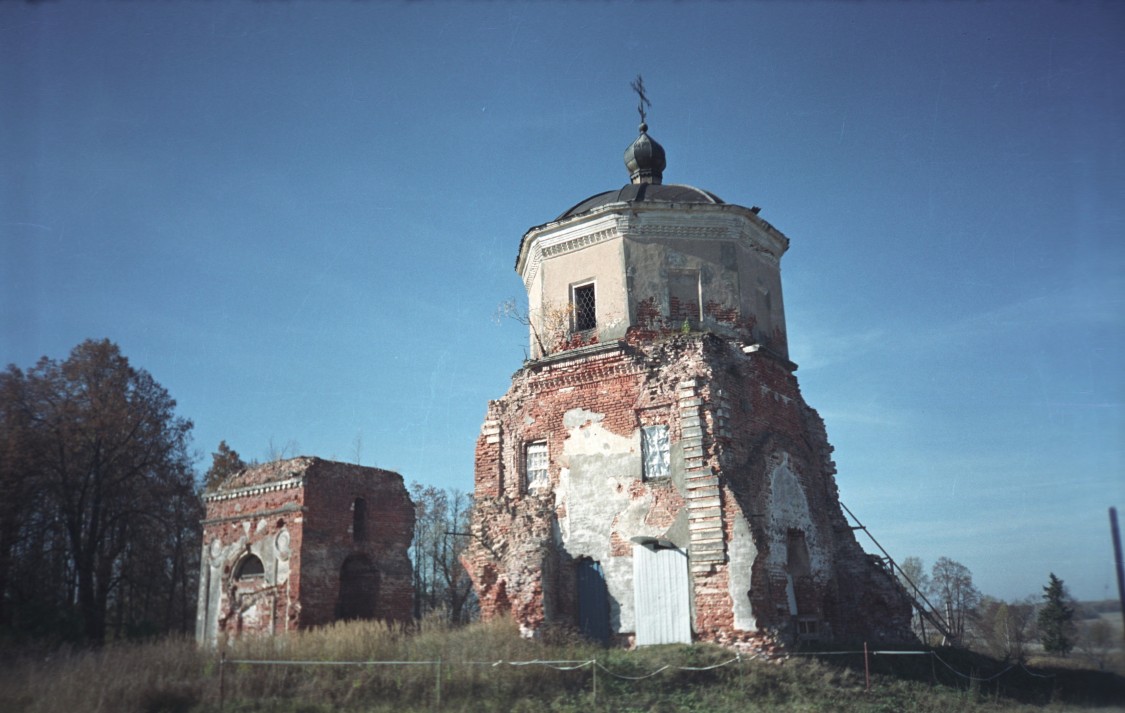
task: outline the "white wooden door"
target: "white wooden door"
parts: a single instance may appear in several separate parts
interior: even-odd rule
[[[636,627],[636,646],[674,643],[691,643],[691,620],[687,555],[681,551],[673,548],[654,549],[638,544],[633,547],[634,565],[634,604]]]

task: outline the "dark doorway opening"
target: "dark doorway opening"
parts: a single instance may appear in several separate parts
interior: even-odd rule
[[[377,615],[379,576],[378,572],[365,555],[350,555],[342,564],[340,578],[340,590],[336,618],[341,620],[356,619],[374,619]]]
[[[610,640],[609,611],[609,597],[604,575],[600,563],[585,557],[577,560],[578,614],[578,623],[580,632],[589,639],[608,645]]]

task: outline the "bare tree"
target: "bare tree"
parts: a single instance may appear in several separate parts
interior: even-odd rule
[[[546,356],[566,348],[567,343],[570,338],[574,312],[574,307],[570,304],[560,305],[548,302],[538,311],[529,310],[525,312],[518,305],[516,299],[508,299],[500,304],[497,311],[497,319],[504,318],[512,319],[528,327],[541,356]]]
[[[297,456],[300,450],[299,445],[295,439],[290,439],[282,446],[278,446],[275,442],[273,437],[271,436],[268,441],[266,456],[266,462],[273,462]]]
[[[977,608],[978,614],[977,631],[984,648],[990,654],[1001,659],[1013,661],[1023,661],[1026,655],[1027,645],[1034,638],[1035,604],[1029,600],[1007,602],[986,596],[982,597]]]
[[[18,583],[8,576],[0,597],[25,604],[31,612],[43,606],[55,607],[54,619],[64,629],[73,621],[81,637],[94,644],[104,641],[109,616],[148,619],[156,629],[168,625],[178,601],[190,601],[192,563],[201,513],[188,451],[191,422],[175,415],[175,401],[146,371],[133,368],[114,343],[104,340],[83,342],[62,362],[44,358],[26,374],[13,366],[5,373],[2,393],[4,469],[18,466],[27,482],[4,492],[22,512],[18,523],[4,526],[18,528],[15,548],[4,545],[9,564],[21,570]],[[44,625],[33,615],[22,620],[29,627]]]
[[[971,571],[962,564],[946,557],[940,557],[933,566],[931,574],[931,590],[938,603],[944,609],[946,621],[950,628],[950,632],[957,641],[963,641],[967,628],[967,623],[980,599],[980,593],[973,584]]]
[[[466,537],[471,511],[471,497],[457,490],[443,490],[415,482],[411,486],[411,494],[415,504],[416,515],[414,539],[411,548],[415,582],[415,617],[420,618],[432,612],[443,612],[450,622],[457,624],[466,623],[475,617],[475,608],[471,581],[460,561],[460,556],[467,544]]]
[[[1115,658],[1120,660],[1122,656],[1113,628],[1105,618],[1100,617],[1080,622],[1075,627],[1075,648],[1080,655],[1092,664],[1096,665],[1100,670],[1106,670],[1109,665]]]
[[[896,571],[896,576],[903,587],[920,606],[924,606],[921,602],[930,590],[930,577],[926,572],[921,558],[911,555],[903,560]],[[924,642],[931,643],[927,640],[930,633],[927,629],[925,619],[921,613],[915,610],[912,622],[912,626],[916,635]]]

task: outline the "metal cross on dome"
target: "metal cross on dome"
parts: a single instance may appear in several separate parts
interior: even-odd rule
[[[639,98],[638,109],[642,124],[646,122],[646,114],[645,107],[651,107],[651,103],[646,94],[642,75],[638,74],[635,80],[631,82],[631,87],[637,94]]]

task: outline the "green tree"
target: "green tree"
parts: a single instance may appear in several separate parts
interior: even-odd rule
[[[230,448],[226,442],[222,439],[216,452],[212,453],[213,463],[204,476],[204,489],[210,491],[215,490],[224,478],[248,467],[237,452]]]
[[[1050,572],[1048,584],[1044,588],[1043,598],[1045,603],[1040,610],[1037,620],[1040,639],[1045,651],[1065,656],[1073,649],[1074,609],[1069,604],[1070,599],[1063,581]]]
[[[175,400],[145,371],[132,367],[113,342],[89,340],[75,347],[64,362],[43,358],[26,373],[13,366],[5,372],[0,393],[0,442],[3,446],[0,474],[18,466],[26,482],[13,489],[4,475],[4,495],[20,512],[16,523],[4,515],[3,537],[9,574],[0,577],[0,597],[30,612],[16,623],[25,630],[73,620],[77,635],[91,643],[102,643],[108,633],[119,634],[165,628],[186,628],[190,623],[197,568],[200,505],[188,450],[192,422],[175,415]],[[14,547],[6,544],[14,531]]]

